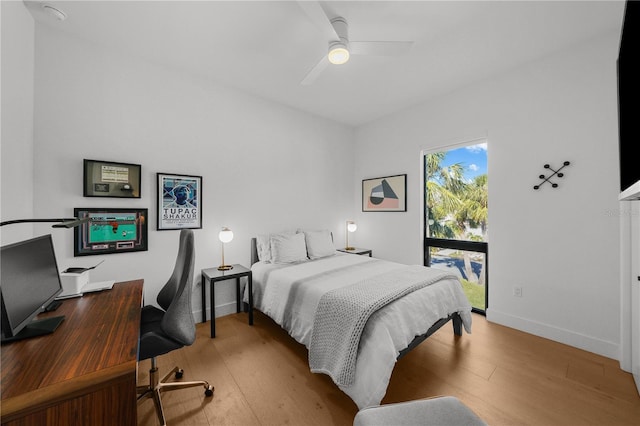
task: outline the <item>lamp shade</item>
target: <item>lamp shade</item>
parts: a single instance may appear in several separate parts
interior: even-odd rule
[[[218,236],[219,240],[223,243],[227,243],[231,241],[232,241],[233,237],[234,236],[232,231],[228,228],[227,227],[223,227],[221,231],[219,232]]]

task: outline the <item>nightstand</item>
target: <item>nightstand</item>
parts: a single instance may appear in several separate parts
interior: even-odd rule
[[[355,248],[352,250],[347,250],[344,248],[338,248],[337,251],[353,254],[362,255],[367,255],[372,258],[372,250],[370,249],[353,247]]]
[[[229,270],[219,270],[215,267],[201,270],[202,281],[201,285],[202,299],[202,322],[206,322],[206,283],[209,282],[210,292],[211,318],[211,338],[215,338],[215,305],[214,286],[215,282],[232,279],[236,279],[237,314],[241,312],[240,278],[247,277],[248,282],[249,304],[249,325],[253,325],[253,306],[252,283],[252,271],[249,269],[239,264],[232,264],[233,268]]]

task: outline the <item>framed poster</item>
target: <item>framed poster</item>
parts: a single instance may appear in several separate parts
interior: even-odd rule
[[[407,212],[406,195],[406,174],[362,180],[362,212],[382,211],[391,212]]]
[[[168,230],[188,228],[189,229],[202,229],[202,176],[183,175],[162,173],[157,173],[157,201],[158,213],[157,230]]]
[[[83,195],[86,197],[105,197],[128,198],[141,198],[140,190],[141,186],[141,165],[137,164],[111,162],[94,160],[84,159],[83,176]]]
[[[74,217],[82,219],[87,217],[91,220],[74,228],[74,256],[81,256],[119,253],[148,250],[147,224],[148,210],[144,208],[74,208]]]

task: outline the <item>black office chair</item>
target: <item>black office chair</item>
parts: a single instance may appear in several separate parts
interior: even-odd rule
[[[195,322],[193,318],[191,300],[195,252],[193,230],[182,229],[180,235],[178,253],[173,273],[158,295],[157,300],[162,309],[150,305],[143,307],[142,312],[138,361],[151,358],[150,381],[148,386],[137,386],[138,402],[148,398],[153,398],[157,414],[161,425],[166,425],[161,399],[161,392],[196,386],[204,386],[206,396],[212,396],[214,389],[207,381],[168,382],[169,377],[174,375],[177,380],[183,377],[183,370],[175,366],[163,379],[158,380],[158,370],[156,362],[156,357],[191,344],[195,341]]]

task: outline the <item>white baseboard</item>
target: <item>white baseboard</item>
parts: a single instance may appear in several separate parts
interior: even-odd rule
[[[217,318],[231,314],[235,314],[237,306],[236,305],[236,300],[231,302],[220,305],[216,305],[215,310],[215,314],[216,318]],[[202,319],[202,309],[193,312],[196,322],[200,322]],[[210,319],[211,317],[209,308],[207,308],[207,318]]]
[[[618,360],[619,354],[619,347],[617,343],[602,340],[557,327],[489,309],[486,312],[486,317],[488,321],[503,325],[512,328],[568,345],[606,357],[611,359]]]

